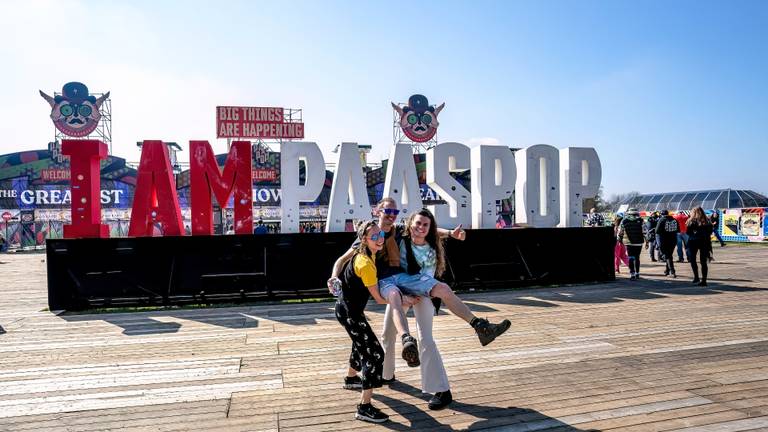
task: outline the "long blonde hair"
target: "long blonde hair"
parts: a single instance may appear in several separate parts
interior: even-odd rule
[[[444,273],[446,265],[443,241],[438,234],[436,221],[433,214],[428,209],[424,208],[419,211],[414,213],[409,216],[406,222],[406,229],[403,234],[403,237],[410,237],[410,228],[416,216],[423,216],[429,218],[430,222],[430,227],[426,239],[427,243],[436,251],[436,264],[435,277],[439,277]]]
[[[702,207],[697,207],[692,210],[690,218],[686,221],[686,225],[689,226],[695,221],[698,225],[705,225],[709,223],[709,222]]]

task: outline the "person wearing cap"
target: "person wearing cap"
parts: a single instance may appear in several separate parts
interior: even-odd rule
[[[676,277],[674,263],[673,252],[677,243],[677,235],[680,229],[677,220],[670,216],[668,210],[661,210],[661,218],[657,225],[656,232],[658,237],[659,247],[666,263],[665,275],[671,275],[672,277]]]
[[[630,274],[630,279],[635,280],[639,278],[640,262],[640,257],[643,246],[648,246],[645,236],[643,222],[639,214],[638,210],[634,208],[630,208],[625,217],[620,224],[618,235],[618,240],[626,245],[628,255]]]

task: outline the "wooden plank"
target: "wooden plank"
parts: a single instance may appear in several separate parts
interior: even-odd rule
[[[768,249],[744,247],[719,250],[711,288],[690,287],[685,281],[662,278],[660,264],[643,264],[644,279],[630,284],[623,275],[607,284],[461,294],[476,314],[498,320],[509,316],[513,329],[488,347],[481,347],[469,325],[444,310],[435,319],[434,333],[448,372],[455,401],[446,411],[428,411],[428,395],[421,393],[419,368],[407,368],[401,359],[397,360],[397,383],[375,391],[374,403],[392,416],[388,426],[373,425],[353,420],[360,393],[341,389],[351,343],[335,319],[331,303],[248,305],[243,307],[59,316],[45,311],[45,268],[40,255],[3,255],[2,275],[10,284],[0,287],[0,323],[7,332],[0,336],[0,431],[101,430],[176,431],[201,430],[259,430],[286,431],[415,429],[434,430],[486,429],[491,430],[603,430],[630,431],[671,430],[768,430],[768,289]],[[367,314],[374,328],[381,329],[383,306],[371,305]],[[691,272],[683,266],[680,275]]]

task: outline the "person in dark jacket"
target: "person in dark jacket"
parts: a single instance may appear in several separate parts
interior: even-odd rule
[[[676,277],[674,265],[673,252],[677,244],[677,235],[680,230],[677,221],[671,216],[669,214],[668,210],[661,210],[661,218],[657,225],[656,232],[658,236],[659,247],[660,251],[664,258],[666,263],[665,275],[671,275],[672,277]]]
[[[628,210],[625,218],[621,221],[618,234],[618,240],[623,242],[626,245],[629,258],[630,280],[635,280],[639,278],[640,261],[640,257],[644,244],[647,248],[647,243],[645,238],[643,222],[637,209],[632,208]]]
[[[725,247],[725,243],[722,238],[719,232],[719,214],[717,210],[715,210],[711,216],[710,219],[712,225],[713,233],[717,239],[720,243],[721,247]]]
[[[687,222],[687,231],[689,239],[690,261],[694,276],[692,283],[702,286],[707,286],[708,267],[708,257],[712,250],[711,238],[712,232],[712,225],[701,207],[697,207],[692,212],[691,216]],[[700,258],[702,273],[701,280],[699,277],[699,273],[696,261],[696,256],[700,251]]]
[[[656,253],[658,246],[656,239],[656,227],[658,223],[660,217],[659,212],[653,212],[648,218],[646,222],[646,239],[648,243],[648,247],[650,258],[652,262],[657,262]]]

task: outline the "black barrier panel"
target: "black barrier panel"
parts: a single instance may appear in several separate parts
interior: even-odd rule
[[[354,238],[354,233],[305,233],[289,234],[79,239],[47,240],[49,306],[51,310],[81,310],[93,307],[112,306],[172,305],[190,303],[211,303],[315,297],[328,295],[325,285],[335,259],[347,251]],[[610,227],[600,228],[508,229],[500,230],[468,230],[466,242],[449,240],[446,245],[448,268],[443,278],[456,289],[480,288],[486,289],[613,280],[613,233]]]

